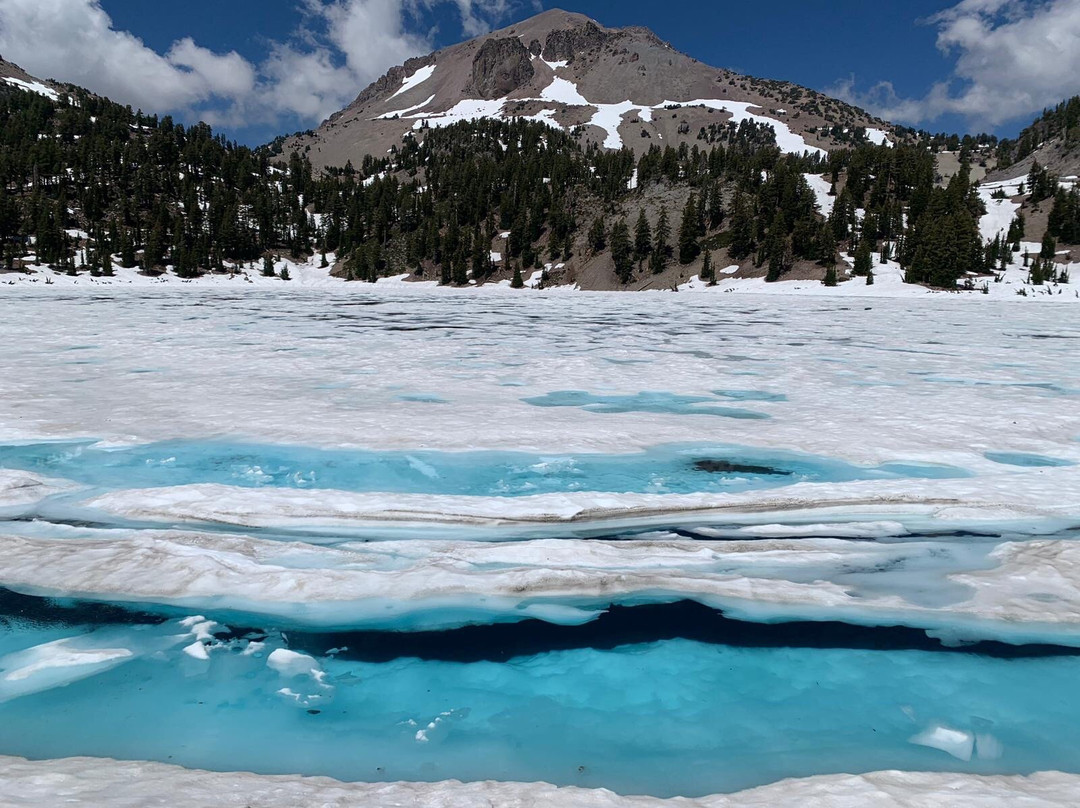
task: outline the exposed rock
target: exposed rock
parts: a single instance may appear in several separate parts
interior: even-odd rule
[[[472,68],[472,77],[469,87],[470,91],[482,98],[490,99],[503,97],[528,83],[535,74],[529,51],[518,37],[485,40],[474,58]]]
[[[417,70],[434,62],[433,55],[410,58],[402,66],[392,67],[386,74],[362,91],[350,106],[355,107],[361,106],[385,93],[398,90],[407,76],[414,74]],[[333,121],[342,114],[336,112],[329,120]]]
[[[616,39],[620,36],[619,32],[606,32],[590,20],[581,27],[551,31],[547,36],[544,48],[544,57],[550,61],[573,61],[576,55],[590,49],[600,47]]]
[[[368,154],[380,158],[402,142],[416,122],[396,119],[393,113],[432,98],[423,111],[432,115],[443,114],[465,99],[492,99],[513,95],[536,97],[541,91],[537,53],[550,62],[574,62],[573,71],[564,74],[584,97],[601,104],[619,104],[629,99],[647,106],[667,100],[717,98],[752,104],[764,111],[780,107],[790,110],[791,130],[807,137],[809,146],[835,145],[824,132],[834,126],[889,128],[860,111],[812,91],[783,82],[758,80],[704,65],[681,54],[644,28],[608,29],[579,14],[551,10],[497,32],[454,45],[391,70],[359,95],[349,109],[335,115],[316,130],[285,138],[278,153],[284,155],[296,150],[309,156],[318,168],[343,166],[350,160],[356,165]],[[683,144],[694,145],[697,131],[724,118],[722,114],[702,108],[654,116],[653,122],[639,124],[647,133],[639,137],[637,125],[627,144],[640,154],[659,139],[675,148]],[[435,78],[404,97],[391,99],[406,77],[422,67],[439,63]],[[596,128],[584,126],[589,115],[568,116],[565,110],[558,110],[561,124],[577,128],[580,142],[596,137]],[[553,106],[549,103],[516,110],[532,116]],[[689,125],[680,129],[681,118]]]

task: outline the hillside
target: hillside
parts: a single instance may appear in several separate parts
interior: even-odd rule
[[[324,122],[317,130],[287,138],[280,146],[284,156],[295,150],[308,157],[316,168],[360,163],[366,154],[380,157],[401,144],[404,135],[477,117],[531,119],[570,133],[583,145],[595,143],[614,150],[626,145],[639,156],[654,145],[709,144],[720,127],[746,120],[773,125],[781,148],[793,154],[854,144],[867,137],[882,143],[891,127],[856,108],[812,90],[784,82],[759,79],[708,66],[681,53],[644,28],[609,29],[580,14],[551,10],[511,26],[396,66],[362,92],[351,105]]]
[[[503,115],[422,125],[379,158],[367,156],[356,165],[320,169],[303,154],[251,149],[228,142],[203,124],[187,127],[133,111],[77,87],[50,85],[9,66],[0,87],[0,271],[50,283],[55,276],[105,278],[136,271],[144,277],[192,279],[211,275],[286,280],[302,266],[345,280],[370,281],[393,276],[448,285],[568,286],[584,289],[672,289],[695,283],[723,286],[794,281],[801,286],[872,285],[876,276],[896,291],[902,286],[996,290],[1060,294],[1068,280],[1069,242],[1076,237],[1078,203],[1048,173],[1026,188],[974,185],[969,148],[961,146],[952,178],[942,183],[936,142],[905,130],[878,145],[861,136],[846,148],[812,149],[794,130],[755,112],[718,124],[693,141],[644,138],[649,148],[606,148],[546,120]],[[1026,222],[1015,214],[1041,204],[1046,216]],[[438,75],[438,67],[413,80],[402,96]],[[1041,227],[1064,245],[1031,242]],[[663,114],[683,115],[686,107],[662,105]],[[547,38],[557,48],[570,30]],[[476,88],[488,87],[482,76],[471,76]]]
[[[1063,102],[1053,109],[1048,109],[1029,126],[1024,129],[1016,139],[1002,141],[997,150],[998,164],[990,180],[1002,180],[1025,176],[1037,165],[1048,169],[1059,177],[1080,177],[1080,95]]]

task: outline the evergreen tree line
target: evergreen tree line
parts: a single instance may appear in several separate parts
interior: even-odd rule
[[[918,145],[876,146],[867,142],[826,156],[781,154],[772,129],[749,122],[718,125],[693,145],[653,146],[637,160],[632,151],[583,147],[570,135],[532,121],[480,120],[410,135],[387,156],[317,174],[299,154],[275,163],[269,149],[253,150],[215,136],[205,124],[187,127],[140,113],[77,90],[61,103],[13,89],[0,95],[0,239],[9,268],[17,256],[33,249],[39,261],[72,270],[78,249],[90,270],[111,271],[111,259],[155,273],[169,264],[181,276],[264,260],[269,253],[288,251],[294,258],[320,251],[346,256],[345,273],[356,280],[372,280],[390,272],[433,273],[442,283],[461,284],[500,272],[519,281],[523,270],[570,259],[580,240],[596,255],[609,254],[620,281],[661,273],[671,263],[705,262],[702,277],[710,277],[714,252],[767,269],[767,280],[778,280],[799,260],[834,269],[840,249],[854,255],[857,274],[872,277],[866,256],[899,260],[909,281],[949,287],[968,272],[986,271],[1011,247],[998,242],[995,254],[980,240],[977,223],[983,209],[966,167],[943,188],[935,186],[934,156]],[[1075,193],[1055,195],[1056,235],[1066,241],[1076,226]],[[821,217],[805,174],[822,174],[832,182],[833,206],[829,217]],[[644,208],[658,197],[686,200],[670,211],[661,205],[648,217]],[[76,228],[88,235],[80,248]],[[492,261],[493,244],[502,259]]]

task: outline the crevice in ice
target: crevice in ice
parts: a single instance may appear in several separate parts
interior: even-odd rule
[[[969,653],[1001,659],[1030,659],[1046,657],[1079,657],[1080,649],[1048,644],[1013,645],[992,641],[959,644],[930,636],[924,630],[895,626],[863,626],[840,622],[757,623],[730,618],[715,610],[690,600],[662,604],[611,607],[591,622],[580,625],[559,625],[539,620],[473,626],[437,631],[348,630],[330,631],[288,629],[288,649],[272,650],[266,664],[286,679],[302,677],[323,688],[325,676],[316,658],[330,657],[368,663],[380,663],[406,658],[458,663],[503,662],[559,651],[586,649],[603,650],[675,640],[742,648],[780,648]],[[97,625],[128,626],[161,625],[182,611],[173,608],[157,614],[117,605],[23,595],[0,588],[0,625],[16,629],[27,626],[82,627]],[[276,631],[270,624],[255,629],[259,616],[222,611],[213,630],[214,639],[224,643],[239,641],[260,643]],[[183,626],[193,632],[202,622]]]

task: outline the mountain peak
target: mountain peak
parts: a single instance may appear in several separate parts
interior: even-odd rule
[[[366,154],[381,158],[412,133],[479,117],[533,119],[609,148],[628,147],[640,153],[654,146],[689,144],[717,135],[721,126],[749,121],[774,126],[780,148],[790,151],[822,151],[839,142],[834,137],[861,127],[886,129],[888,125],[845,103],[789,83],[758,79],[711,67],[678,51],[644,27],[610,28],[580,13],[551,8],[528,19],[396,66],[362,92],[350,106],[328,119],[317,131],[287,138],[283,149],[304,152],[317,167],[359,163]]]

